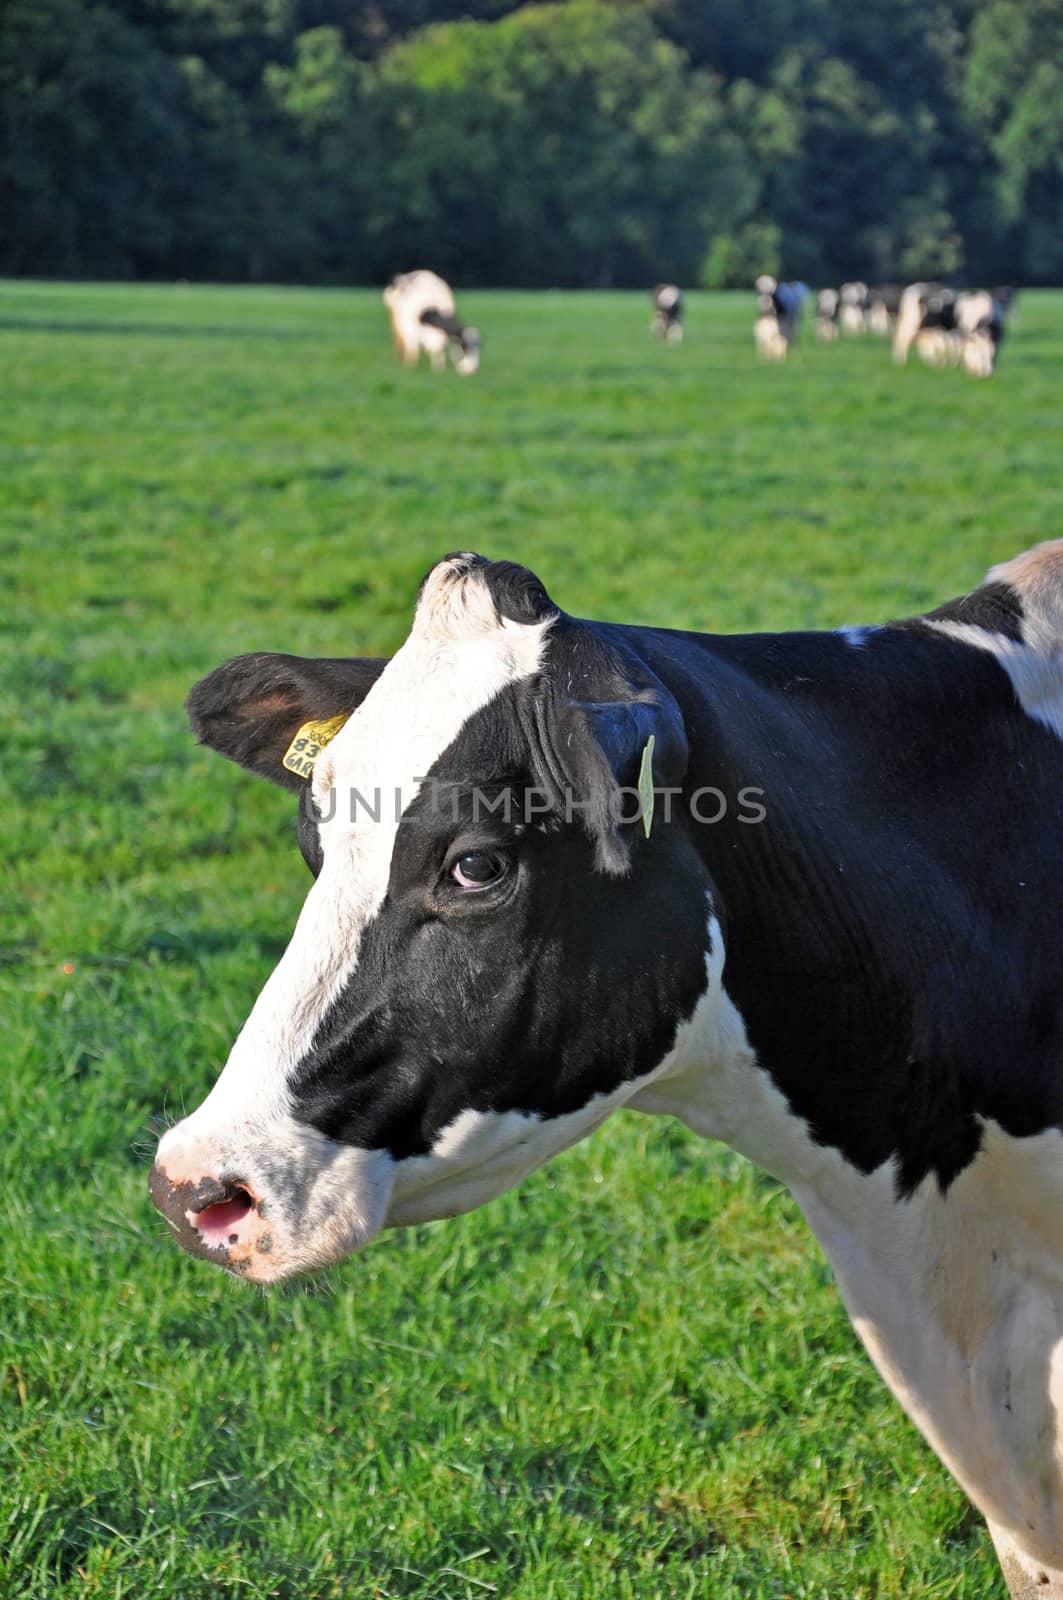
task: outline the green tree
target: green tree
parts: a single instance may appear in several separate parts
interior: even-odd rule
[[[525,8],[497,24],[461,23],[423,32],[386,55],[380,66],[391,160],[375,201],[376,232],[396,264],[421,258],[487,281],[602,284],[651,281],[658,276],[694,277],[712,227],[729,223],[748,202],[754,180],[741,143],[725,123],[722,103],[712,78],[689,70],[682,51],[658,35],[645,11],[594,0],[574,0],[571,4]]]
[[[688,0],[568,0],[521,6],[518,0],[8,0],[0,5],[0,271],[352,281],[423,261],[468,282],[639,284],[664,276],[743,285],[765,268],[818,281],[934,274],[1053,282],[1063,274],[1063,0]]]
[[[284,129],[283,162],[290,206],[301,225],[300,245],[315,277],[356,282],[372,275],[375,265],[367,225],[367,173],[376,159],[375,131],[368,115],[369,70],[347,51],[339,28],[323,25],[300,35],[296,40],[292,65],[269,64],[264,73],[264,85]],[[297,268],[288,275],[304,276]]]
[[[104,4],[85,5],[79,0],[6,0],[0,40],[0,269],[15,273],[41,272],[77,275],[89,270],[123,276],[154,271],[170,252],[181,221],[175,212],[172,176],[185,154],[188,131],[183,119],[181,82],[171,62],[140,32]]]
[[[1063,274],[1063,0],[996,0],[974,18],[964,91],[969,116],[994,164],[992,221],[996,226],[996,249],[988,247],[999,276],[1014,276],[1021,281],[1058,282]]]

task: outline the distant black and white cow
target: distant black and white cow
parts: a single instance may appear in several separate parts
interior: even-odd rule
[[[395,277],[384,291],[383,298],[389,314],[396,351],[406,365],[416,365],[422,353],[427,354],[433,371],[445,370],[448,348],[457,372],[469,376],[479,368],[481,338],[478,329],[462,322],[456,313],[453,293],[448,284],[436,274],[426,270],[418,270]]]
[[[975,291],[958,294],[956,302],[956,327],[960,345],[960,359],[966,371],[972,376],[983,378],[992,376],[995,370],[997,355],[1005,331],[1005,312],[999,301],[988,291]]]
[[[817,340],[822,343],[831,343],[837,340],[839,333],[839,315],[840,297],[838,289],[827,288],[820,291],[816,300],[815,332]]]
[[[899,364],[906,364],[910,349],[915,345],[923,359],[932,365],[947,365],[952,359],[952,353],[956,345],[956,295],[950,287],[935,283],[914,283],[905,288],[900,299],[893,343],[893,358]]]
[[[758,309],[754,329],[755,344],[758,355],[768,360],[785,360],[791,343],[796,335],[803,304],[808,292],[804,284],[796,282],[781,282],[771,275],[765,274],[757,278],[755,284],[758,300]]]
[[[675,284],[659,284],[652,292],[654,311],[651,323],[651,330],[658,339],[674,345],[682,342],[684,332],[682,318],[682,298],[680,289]]]
[[[867,284],[861,280],[842,283],[840,290],[840,304],[839,319],[842,331],[850,335],[861,334],[868,331],[868,314],[870,306],[870,292]]]
[[[923,362],[933,366],[962,366],[972,376],[982,378],[991,376],[995,370],[997,351],[1004,334],[1005,316],[1002,306],[989,291],[969,291],[958,294],[945,286],[937,284],[914,284],[905,289],[901,298],[894,343],[894,359],[903,364],[913,343]]]
[[[885,337],[889,335],[899,312],[903,288],[898,284],[884,284],[870,288],[866,318],[868,330],[873,333]]]
[[[325,1266],[366,1245],[384,1228],[464,1213],[501,1193],[624,1107],[672,1116],[744,1153],[789,1185],[830,1259],[854,1323],[888,1385],[987,1518],[1014,1596],[1063,1597],[1063,540],[997,565],[980,588],[912,620],[832,632],[725,637],[583,621],[562,613],[528,570],[466,554],[444,558],[423,581],[409,638],[390,662],[247,655],[220,667],[192,690],[189,713],[200,740],[298,795],[300,848],[315,879],[289,943],[206,1100],[160,1140],[150,1191],[185,1249],[259,1284]]]

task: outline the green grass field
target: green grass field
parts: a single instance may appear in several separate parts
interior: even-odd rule
[[[187,687],[223,658],[248,649],[383,654],[401,642],[422,570],[456,546],[528,562],[573,613],[720,630],[829,626],[920,610],[975,583],[991,562],[1063,530],[1063,294],[1027,294],[994,382],[893,366],[879,341],[801,347],[783,369],[754,364],[751,296],[692,296],[684,348],[654,346],[643,296],[478,294],[464,304],[485,330],[485,368],[470,382],[396,367],[377,293],[0,285],[2,714],[4,719],[0,1203],[0,1596],[31,1600],[249,1597],[564,1600],[1004,1596],[982,1524],[884,1390],[848,1327],[829,1273],[787,1194],[736,1157],[665,1123],[625,1116],[479,1215],[387,1236],[319,1284],[262,1295],[180,1256],[145,1196],[153,1119],[197,1104],[287,937],[309,880],[295,847],[293,800],[193,746],[181,713]]]

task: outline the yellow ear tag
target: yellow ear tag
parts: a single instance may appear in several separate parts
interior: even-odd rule
[[[643,752],[637,786],[640,803],[640,811],[646,838],[650,838],[655,802],[652,762],[655,740],[655,736],[651,734]]]
[[[304,723],[298,730],[282,760],[283,767],[304,779],[310,779],[316,761],[323,749],[344,725],[348,718],[344,713],[329,719]]]

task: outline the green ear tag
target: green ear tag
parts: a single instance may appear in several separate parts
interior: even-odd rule
[[[655,801],[652,762],[655,743],[655,736],[651,734],[644,749],[638,779],[638,791],[642,821],[646,839],[650,837]]]

